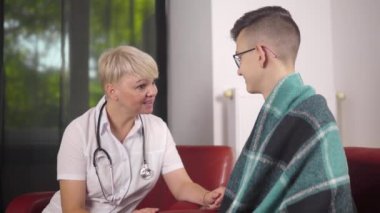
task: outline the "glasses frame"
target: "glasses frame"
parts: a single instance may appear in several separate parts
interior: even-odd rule
[[[247,53],[256,49],[255,47],[235,54],[233,56],[235,62],[238,68],[240,68],[241,56],[246,53]]]
[[[246,53],[247,53],[256,49],[257,48],[252,48],[235,54],[233,56],[235,62],[238,68],[240,68],[241,60],[241,56]],[[261,46],[264,47],[262,48],[268,50],[273,56],[274,58],[278,58],[277,54],[271,50],[271,49],[265,46]]]

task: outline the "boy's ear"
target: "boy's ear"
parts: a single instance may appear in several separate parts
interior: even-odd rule
[[[259,55],[259,62],[261,67],[264,68],[267,66],[268,60],[268,55],[267,57],[266,52],[264,46],[260,45],[257,45],[256,48]]]

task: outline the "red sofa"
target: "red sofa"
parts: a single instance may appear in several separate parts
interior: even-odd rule
[[[353,196],[357,209],[359,213],[369,213],[380,212],[380,148],[347,147],[346,146],[345,151],[348,160],[348,164],[351,184],[351,188]]]
[[[359,213],[380,212],[380,148],[345,147],[345,150],[348,161],[352,192],[357,209]],[[201,146],[178,146],[178,149],[185,165],[191,177],[197,182],[209,189],[216,188],[219,184],[225,185],[229,176],[232,165],[232,154],[231,149],[227,147]],[[196,205],[183,202],[176,202],[172,196],[161,178],[155,187],[139,206],[141,207],[156,206],[168,213],[190,212],[204,212]],[[9,204],[6,213],[39,213],[49,201],[50,198],[54,192],[36,192],[18,196]]]
[[[232,149],[227,146],[178,146],[178,150],[187,171],[193,180],[208,189],[214,189],[221,185],[226,185],[233,166],[233,156]],[[146,207],[157,207],[161,210],[168,210],[168,212],[194,212],[206,212],[203,210],[199,210],[201,206],[185,202],[179,202],[175,200],[161,177],[160,178],[156,185],[143,201],[140,203],[139,208]],[[40,213],[42,210],[48,203],[54,192],[33,192],[18,196],[11,201],[7,207],[6,213]]]

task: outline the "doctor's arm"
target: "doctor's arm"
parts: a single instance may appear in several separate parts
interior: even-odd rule
[[[164,179],[170,190],[174,196],[177,200],[186,201],[199,204],[207,208],[211,209],[215,209],[219,207],[223,197],[225,188],[220,186],[212,191],[208,191],[198,184],[193,182],[184,168],[181,168],[163,175]]]
[[[85,181],[77,180],[60,180],[60,187],[61,199],[62,211],[65,213],[87,213],[89,212],[85,209],[86,191],[86,185]]]

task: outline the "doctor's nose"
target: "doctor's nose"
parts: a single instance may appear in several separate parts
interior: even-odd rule
[[[157,87],[155,83],[154,83],[150,85],[147,91],[147,96],[156,96],[158,92],[158,91]]]

